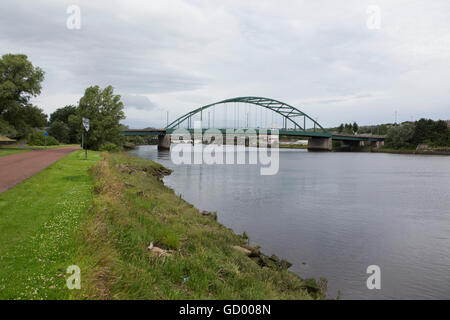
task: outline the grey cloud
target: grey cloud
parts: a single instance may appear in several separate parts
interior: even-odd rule
[[[377,1],[382,10],[382,25],[380,31],[366,29],[366,10],[369,0],[350,0],[344,3],[332,1],[288,1],[281,5],[273,1],[255,0],[205,1],[201,0],[103,1],[75,0],[81,9],[81,30],[66,29],[67,7],[75,2],[70,0],[24,1],[2,0],[0,4],[0,47],[4,53],[19,52],[28,54],[32,62],[47,71],[42,94],[38,99],[45,110],[47,102],[52,108],[76,102],[73,97],[81,97],[85,88],[92,85],[111,85],[124,94],[129,119],[138,119],[142,113],[146,118],[165,123],[165,113],[154,106],[169,106],[171,117],[187,112],[189,108],[235,96],[254,95],[276,98],[291,104],[300,101],[327,125],[339,124],[351,118],[355,121],[369,119],[374,122],[391,121],[392,105],[402,114],[416,117],[427,100],[427,111],[437,117],[446,117],[449,103],[448,86],[450,80],[449,49],[442,44],[450,32],[450,22],[443,12],[450,12],[448,1],[435,0],[433,7],[420,0]],[[340,112],[336,105],[345,106],[345,112]]]
[[[156,106],[153,102],[152,103],[148,97],[140,95],[135,95],[125,94],[120,97],[123,99],[121,99],[124,104],[125,108],[134,108],[140,110],[144,110],[148,111],[153,109],[157,107]]]

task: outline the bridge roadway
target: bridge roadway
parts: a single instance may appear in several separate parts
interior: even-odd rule
[[[360,145],[364,142],[370,143],[372,146],[377,147],[383,144],[385,139],[385,136],[367,135],[357,135],[333,134],[326,132],[305,131],[284,129],[278,129],[278,134],[281,136],[292,136],[309,138],[308,147],[309,150],[331,150],[332,146],[332,141],[340,141],[343,146],[352,148]],[[151,129],[130,129],[120,132],[126,136],[145,136],[154,135],[158,136],[159,140],[158,146],[166,149],[170,147],[170,134],[177,130],[173,128],[155,128]],[[189,128],[191,129],[186,129],[190,134],[194,134],[195,129]],[[217,128],[222,134],[226,133],[227,129],[221,129]],[[269,134],[273,131],[270,129],[263,130]],[[257,128],[253,129],[258,135],[260,129]],[[209,129],[203,127],[202,132],[204,133]],[[248,130],[244,128],[240,130]]]

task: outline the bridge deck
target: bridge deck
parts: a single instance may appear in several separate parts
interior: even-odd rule
[[[278,134],[282,136],[291,136],[306,137],[331,138],[338,141],[385,141],[385,136],[365,135],[356,135],[334,134],[328,134],[321,132],[307,131],[293,130],[279,129]],[[121,132],[124,136],[159,135],[172,134],[176,129],[154,128],[156,129],[129,129]],[[224,134],[229,130],[233,129],[220,129],[216,129],[217,130]],[[194,135],[194,129],[183,129]],[[267,129],[263,130],[269,134],[275,130]],[[250,129],[259,134],[260,129],[256,128],[257,129]],[[202,131],[203,133],[210,129],[203,128]],[[249,130],[247,129],[239,129],[242,130]]]

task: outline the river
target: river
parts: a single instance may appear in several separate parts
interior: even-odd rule
[[[280,149],[280,166],[278,174],[270,176],[261,176],[258,165],[176,165],[171,162],[169,152],[158,152],[155,146],[142,146],[130,152],[136,156],[153,160],[175,171],[163,181],[200,210],[217,211],[219,222],[239,233],[246,231],[252,243],[260,245],[263,252],[269,255],[273,253],[294,263],[290,270],[306,278],[325,277],[328,281],[328,296],[335,299],[340,291],[340,299],[450,299],[450,156],[403,155],[376,153],[338,153],[334,152],[316,153],[299,150]],[[366,272],[369,265],[379,265],[381,273],[381,289],[367,289],[366,281],[369,276]]]

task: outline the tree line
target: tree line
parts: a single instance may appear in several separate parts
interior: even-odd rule
[[[91,129],[87,135],[86,144],[91,149],[98,150],[102,148],[111,148],[115,146],[121,146],[125,141],[124,137],[119,134],[124,127],[119,122],[125,118],[120,95],[115,95],[112,85],[102,89],[98,86],[92,86],[86,89],[83,96],[76,105],[68,105],[58,109],[48,117],[41,109],[30,102],[32,98],[37,97],[41,92],[42,86],[41,84],[45,77],[45,73],[41,68],[33,66],[26,55],[20,54],[4,54],[0,60],[0,134],[15,139],[27,139],[32,142],[39,143],[43,140],[42,128],[48,128],[49,140],[58,142],[76,144],[81,142],[81,136],[83,132],[82,118],[89,118]]]
[[[415,122],[405,122],[401,124],[392,126],[388,131],[386,137],[385,145],[397,149],[404,148],[415,148],[420,144],[426,144],[432,147],[450,147],[450,129],[445,121],[441,120],[436,121],[423,118]]]
[[[450,147],[450,129],[446,121],[440,120],[436,121],[423,118],[414,122],[407,121],[400,124],[383,124],[371,126],[358,126],[356,122],[353,123],[343,124],[336,128],[331,128],[331,131],[344,134],[361,134],[384,135],[386,136],[385,145],[388,147],[397,149],[406,148],[415,148],[420,144],[426,144],[432,147]]]
[[[341,123],[337,130],[338,133],[347,134],[357,134],[359,129],[359,127],[357,123],[355,121],[353,124],[349,123],[347,124]]]

